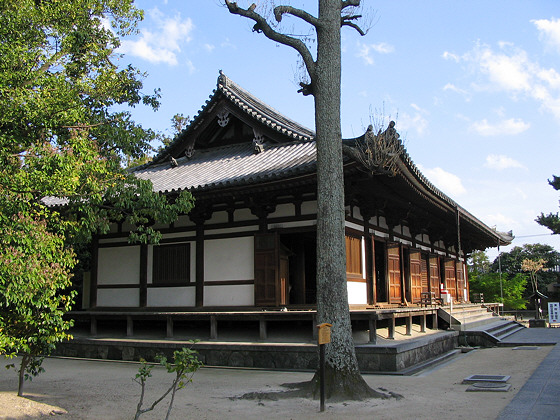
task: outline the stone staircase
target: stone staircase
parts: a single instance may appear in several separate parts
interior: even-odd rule
[[[458,341],[460,345],[491,347],[499,345],[502,340],[515,333],[526,328],[526,327],[515,321],[511,318],[499,316],[482,305],[458,305],[453,308],[445,307],[438,309],[438,317],[448,324],[450,329],[459,331]]]
[[[457,305],[440,307],[438,310],[438,317],[450,326],[448,328],[458,331],[470,330],[493,322],[498,318],[493,312],[488,310],[483,304],[461,304]]]

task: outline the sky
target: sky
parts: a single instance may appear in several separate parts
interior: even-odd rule
[[[364,0],[361,25],[368,32],[364,37],[350,27],[342,27],[342,136],[349,137],[361,136],[371,122],[377,128],[392,118],[411,158],[429,180],[459,204],[489,226],[505,232],[512,230],[516,238],[504,251],[528,243],[547,243],[560,252],[560,237],[533,221],[541,213],[558,212],[560,194],[547,183],[553,174],[560,176],[560,5],[557,0],[455,0]],[[145,10],[145,20],[139,24],[139,33],[122,40],[120,65],[132,64],[148,74],[144,81],[144,93],[161,88],[161,108],[156,112],[139,107],[132,110],[134,119],[145,127],[169,133],[171,116],[179,113],[193,118],[213,92],[220,69],[235,82],[278,111],[314,130],[314,100],[297,93],[301,73],[297,53],[288,47],[277,44],[254,32],[250,20],[230,14],[219,0],[194,1],[138,0],[135,5]],[[308,35],[313,33],[295,17],[285,17],[280,28],[289,34]],[[302,8],[316,15],[317,1],[276,1]],[[271,1],[255,0],[257,12],[265,13]],[[497,255],[497,249],[488,249],[491,260]],[[238,1],[239,5],[246,7],[252,2]]]

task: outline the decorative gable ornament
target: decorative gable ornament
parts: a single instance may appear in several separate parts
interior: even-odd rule
[[[264,138],[263,134],[259,131],[257,129],[253,128],[253,132],[255,137],[253,138],[253,142],[254,154],[256,154],[260,153],[264,151]]]
[[[229,111],[225,110],[221,110],[217,115],[218,119],[218,125],[223,128],[224,127],[228,125],[229,121]]]

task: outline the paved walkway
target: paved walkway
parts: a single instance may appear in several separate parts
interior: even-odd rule
[[[523,346],[556,343],[554,347],[514,398],[499,415],[497,420],[549,420],[560,419],[560,328],[528,328],[514,334],[503,340],[507,344]]]

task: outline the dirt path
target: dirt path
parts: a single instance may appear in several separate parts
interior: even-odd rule
[[[404,395],[405,399],[373,400],[335,404],[327,403],[325,413],[319,413],[319,402],[305,399],[251,400],[234,398],[248,392],[282,390],[282,383],[302,382],[311,379],[312,373],[206,368],[196,373],[193,383],[177,395],[171,418],[176,419],[338,419],[342,418],[367,419],[494,419],[509,402],[552,348],[542,347],[536,350],[514,350],[510,348],[479,349],[463,355],[444,366],[418,376],[364,375],[366,381],[374,388],[381,388]],[[18,398],[14,392],[17,386],[16,374],[13,370],[0,369],[0,419],[30,419],[53,415],[61,419],[133,419],[140,389],[132,380],[139,366],[135,363],[61,359],[48,359],[43,363],[47,371],[25,385],[26,398]],[[467,385],[461,384],[462,379],[473,374],[490,374],[511,375],[512,389],[508,392],[466,392]],[[147,400],[151,400],[166,387],[170,380],[169,374],[158,368],[148,383]],[[166,408],[165,404],[156,411],[143,415],[141,419],[164,419]]]

